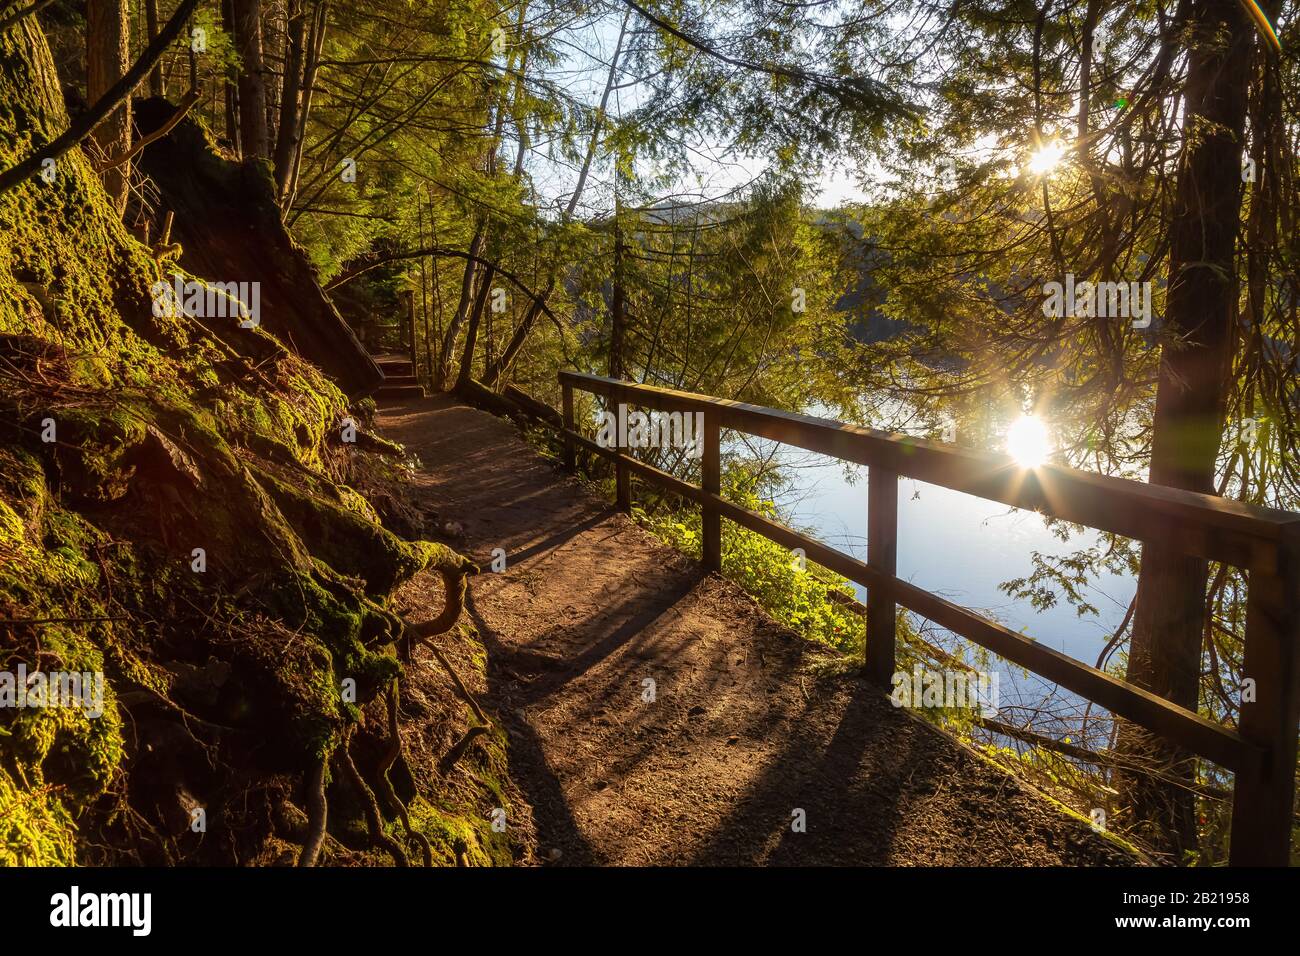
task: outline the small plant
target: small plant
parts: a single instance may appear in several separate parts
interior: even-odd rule
[[[756,533],[725,521],[722,534],[722,573],[756,598],[772,616],[804,637],[846,653],[862,653],[866,625],[862,617],[831,596],[833,592],[851,601],[856,597],[851,581],[806,561],[800,553],[794,552]],[[697,508],[650,515],[634,507],[633,516],[642,525],[676,549],[698,558],[702,548],[701,516]],[[723,493],[732,500],[772,518],[778,518],[776,503],[732,486]]]

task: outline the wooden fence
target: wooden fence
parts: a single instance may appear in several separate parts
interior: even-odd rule
[[[618,505],[629,509],[631,474],[700,504],[703,511],[703,561],[708,570],[720,569],[723,516],[784,546],[803,549],[808,559],[868,588],[865,666],[868,678],[887,688],[895,670],[896,607],[900,605],[1235,773],[1230,858],[1232,865],[1288,865],[1300,706],[1300,515],[1052,465],[1026,470],[1009,457],[711,397],[574,372],[561,372],[564,462],[572,472],[578,447],[614,462]],[[1242,704],[1238,731],[1230,729],[1023,636],[896,577],[897,501],[899,475],[1143,541],[1155,540],[1180,552],[1245,569],[1249,583],[1243,673],[1255,681],[1255,701]],[[866,563],[721,497],[720,434],[725,428],[869,467]],[[614,448],[603,447],[580,433],[574,423],[574,390],[598,394],[611,409],[619,404],[666,412],[703,413],[701,486],[692,485]]]

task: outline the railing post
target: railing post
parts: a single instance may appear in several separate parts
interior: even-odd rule
[[[711,410],[703,414],[703,434],[696,439],[703,441],[702,458],[702,487],[704,491],[716,495],[720,494],[721,467],[720,462],[720,422],[717,414]],[[702,509],[702,547],[703,565],[707,571],[717,572],[721,570],[721,516],[718,508],[706,503]]]
[[[573,386],[567,381],[561,381],[563,426],[565,430],[563,437],[563,465],[566,472],[573,475],[576,471],[576,462],[575,445],[569,433],[575,431]]]
[[[868,472],[867,566],[892,578],[896,574],[898,474],[873,464]],[[884,687],[890,686],[895,669],[896,605],[892,594],[880,587],[868,587],[867,631],[865,646],[865,674],[870,681]]]
[[[1297,724],[1300,719],[1300,564],[1293,546],[1280,549],[1278,573],[1266,574],[1253,570],[1249,573],[1243,679],[1254,682],[1254,702],[1242,700],[1238,731],[1242,737],[1264,749],[1264,758],[1254,772],[1239,772],[1235,778],[1229,863],[1235,866],[1289,866],[1295,795],[1294,780],[1297,752]]]
[[[630,471],[622,457],[629,452],[621,443],[616,445],[616,451],[618,456],[615,461],[616,497],[617,509],[628,514],[631,510]],[[621,409],[616,408],[617,419],[622,420]]]

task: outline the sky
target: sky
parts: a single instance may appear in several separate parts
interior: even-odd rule
[[[563,62],[548,70],[548,76],[594,110],[603,91],[610,59],[616,45],[622,16],[618,8],[611,13],[595,19],[564,35],[563,45],[565,52]],[[663,191],[680,200],[697,201],[722,198],[760,176],[767,167],[767,160],[758,156],[737,156],[722,143],[701,141],[689,143],[692,171]],[[543,203],[562,208],[576,185],[580,165],[548,156],[545,143],[538,142],[525,165]],[[867,197],[858,184],[859,176],[853,167],[822,170],[808,199],[821,208],[834,208],[846,202],[863,202]],[[576,213],[581,217],[596,217],[613,209],[612,168],[599,151]],[[644,100],[644,87],[630,83],[635,78],[629,73],[621,73],[617,82],[631,84],[612,93],[609,110],[614,116],[628,114]],[[638,174],[647,178],[658,172],[649,162],[638,162]],[[630,21],[627,42],[637,42],[632,30],[638,26],[635,14]],[[512,156],[515,145],[507,144],[505,152]]]

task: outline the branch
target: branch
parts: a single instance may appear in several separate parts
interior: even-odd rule
[[[7,30],[14,25],[26,17],[37,13],[54,1],[52,0],[38,0],[29,6],[15,12],[0,20],[0,32]]]
[[[324,290],[328,292],[353,280],[371,270],[387,263],[426,256],[460,258],[479,265],[489,266],[507,279],[531,300],[539,305],[542,311],[549,317],[558,322],[558,319],[545,304],[545,299],[534,292],[518,277],[498,264],[463,251],[442,247],[430,247],[408,252],[387,254],[343,274],[324,286]]]
[[[191,89],[186,93],[176,111],[162,126],[140,139],[128,150],[117,158],[107,161],[103,165],[96,167],[96,172],[102,173],[128,162],[150,144],[167,135],[200,99],[201,95],[197,89]]]
[[[831,95],[845,105],[855,101],[860,105],[901,116],[913,117],[917,115],[914,109],[898,101],[886,87],[874,80],[855,77],[836,77],[824,74],[816,74],[793,68],[744,60],[727,55],[709,43],[694,37],[655,15],[634,0],[621,1],[660,29],[697,50],[724,63],[747,70],[785,78],[807,84],[820,91]]]
[[[182,0],[180,5],[171,19],[151,42],[128,72],[120,79],[85,113],[72,122],[67,130],[46,147],[0,174],[0,195],[27,179],[39,170],[43,160],[57,158],[79,144],[111,113],[124,101],[144,79],[178,35],[200,0]]]

